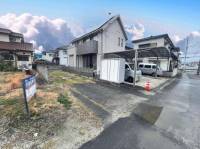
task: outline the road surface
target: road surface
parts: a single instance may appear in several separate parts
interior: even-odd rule
[[[178,78],[171,84],[165,88],[157,94],[153,96],[149,97],[148,104],[158,106],[162,106],[163,108],[161,113],[157,120],[153,125],[146,122],[134,114],[132,114],[128,117],[119,119],[114,123],[107,128],[96,138],[82,145],[81,149],[187,149],[200,149],[200,77],[196,76],[193,72],[184,73],[182,77]]]

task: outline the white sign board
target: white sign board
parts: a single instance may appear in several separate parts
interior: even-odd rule
[[[23,80],[24,95],[27,102],[35,95],[36,91],[36,80],[35,76],[31,76]]]

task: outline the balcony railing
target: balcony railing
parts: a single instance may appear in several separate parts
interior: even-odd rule
[[[33,50],[33,46],[32,43],[25,43],[11,42],[6,42],[0,41],[0,49],[5,50],[17,50],[21,51],[22,50],[23,51],[25,50],[28,51],[26,50],[31,51]]]
[[[91,41],[87,41],[83,43],[78,43],[80,44],[76,45],[77,49],[77,55],[92,54],[94,54],[98,52],[98,42],[94,40],[89,40]]]

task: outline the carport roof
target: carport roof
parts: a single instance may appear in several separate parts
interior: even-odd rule
[[[138,58],[151,57],[160,57],[165,58],[170,57],[170,51],[164,47],[160,47],[158,48],[154,48],[144,49],[140,49],[136,50],[138,51]],[[110,56],[115,55],[125,58],[131,58],[131,59],[135,58],[135,51],[133,48],[132,50],[120,51],[121,52],[106,53],[105,56]]]

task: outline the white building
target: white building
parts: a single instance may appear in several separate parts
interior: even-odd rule
[[[2,60],[6,62],[10,62],[14,65],[13,66],[20,69],[25,67],[28,68],[32,68],[33,54],[33,47],[32,43],[28,43],[24,42],[24,38],[22,34],[11,31],[11,30],[0,28],[0,60]]]
[[[145,56],[144,52],[143,53],[143,55],[139,55],[139,62],[152,63],[158,64],[163,71],[173,71],[175,67],[176,68],[178,67],[179,53],[180,49],[174,46],[173,42],[171,40],[168,35],[169,34],[162,34],[164,35],[152,36],[132,41],[133,44],[133,48],[138,50],[139,51],[143,51],[150,49],[152,53],[148,52]],[[156,54],[150,54],[153,53],[155,53]],[[158,54],[157,55],[157,56],[154,55]]]
[[[48,62],[52,62],[52,61],[54,57],[54,51],[43,51],[42,54],[42,59],[48,61]]]
[[[73,40],[71,44],[68,48],[69,63],[69,66],[74,67],[84,67],[89,68],[96,69],[98,74],[100,73],[101,61],[104,57],[104,54],[114,52],[125,51],[125,43],[127,39],[127,36],[120,17],[119,15],[118,15],[111,18],[98,28],[80,37]]]
[[[68,46],[62,46],[56,49],[56,54],[55,59],[58,58],[58,64],[60,65],[69,66],[69,59],[68,50]]]

